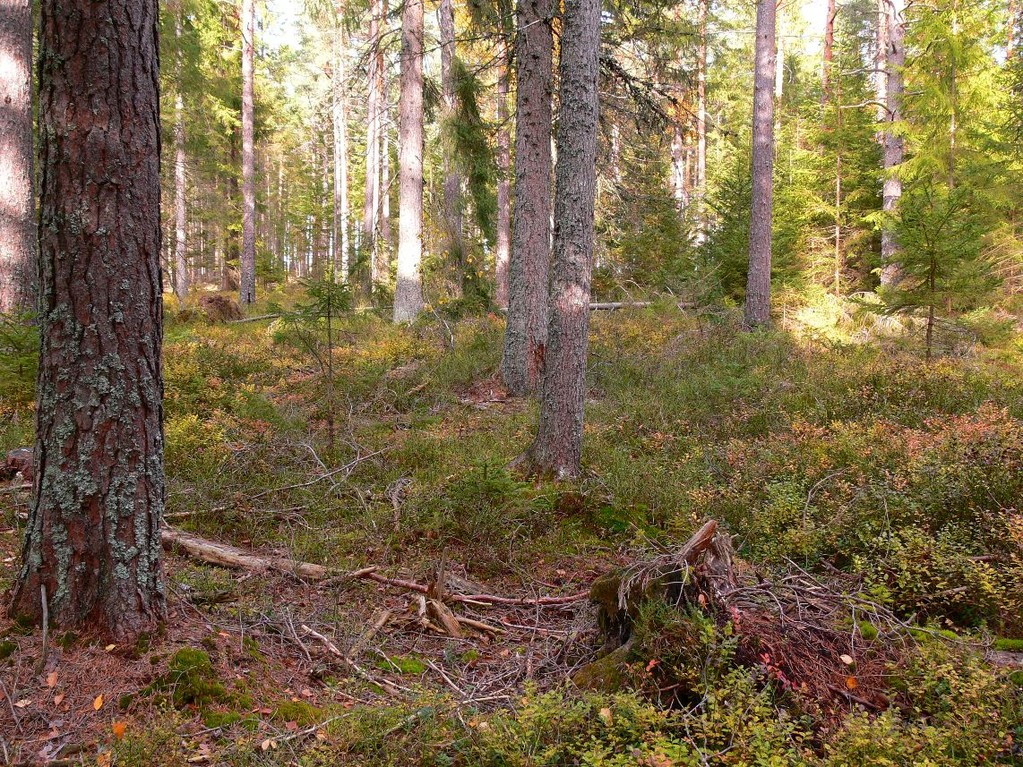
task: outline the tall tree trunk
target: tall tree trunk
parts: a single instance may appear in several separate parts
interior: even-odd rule
[[[508,100],[511,60],[510,52],[505,49],[498,81],[497,98],[497,118],[498,124],[497,149],[497,161],[499,175],[497,185],[497,219],[495,261],[497,305],[502,308],[508,308],[508,273],[510,250],[511,224],[509,171],[511,163],[510,152],[511,140],[508,109]]]
[[[773,207],[774,116],[776,12],[775,0],[759,0],[757,8],[755,58],[753,129],[752,194],[748,276],[744,323],[746,330],[770,324],[771,262]]]
[[[242,304],[252,304],[256,297],[255,212],[254,99],[254,56],[255,10],[254,0],[242,0],[242,181],[243,212],[242,223],[242,246],[240,268],[240,300]]]
[[[897,170],[904,160],[904,139],[894,127],[902,118],[902,104],[904,89],[903,69],[905,65],[905,20],[904,16],[905,0],[884,0],[886,12],[885,103],[885,128],[882,135],[883,157],[883,210],[888,217],[895,216],[902,193],[902,182]],[[881,263],[881,286],[893,286],[901,282],[902,272],[899,262],[899,246],[890,219],[882,226]]]
[[[675,111],[675,117],[672,128],[671,158],[672,191],[676,208],[680,216],[685,213],[689,203],[689,198],[687,186],[687,179],[685,141],[683,129],[681,122],[684,113],[682,109],[678,107]]]
[[[376,272],[380,282],[390,282],[391,258],[390,196],[389,189],[391,178],[389,146],[390,128],[389,95],[389,81],[385,55],[385,48],[382,43],[377,50],[377,90],[379,94],[379,114],[377,122],[377,134],[380,177],[377,198],[379,209],[377,213],[377,228],[375,246]],[[388,0],[381,0],[381,13],[382,35],[387,33]]]
[[[594,219],[598,114],[598,63],[601,11],[600,0],[565,0],[560,72],[560,114],[558,123],[554,247],[551,287],[551,314],[548,336],[549,344],[542,384],[539,425],[536,439],[525,457],[531,472],[564,479],[577,477],[580,473],[585,397],[590,293],[594,248]]]
[[[402,38],[399,109],[400,134],[399,149],[400,182],[399,197],[399,241],[396,288],[394,302],[394,322],[414,322],[424,307],[420,269],[422,254],[424,118],[423,97],[424,9],[422,0],[405,0],[402,21]]]
[[[697,141],[696,164],[696,194],[698,202],[695,240],[697,245],[702,244],[706,236],[706,216],[705,203],[707,179],[707,103],[706,98],[708,17],[710,0],[700,0],[699,17],[699,31],[697,73],[697,108],[696,125]]]
[[[347,104],[345,92],[345,55],[342,17],[343,6],[338,4],[336,11],[332,75],[332,117],[334,157],[333,220],[335,249],[335,266],[342,281],[347,283],[349,276],[350,233],[349,221],[348,152],[348,127]]]
[[[457,168],[454,154],[453,123],[456,118],[457,100],[457,88],[454,68],[456,55],[454,10],[452,0],[440,0],[438,8],[438,19],[440,34],[442,95],[449,137],[444,143],[443,162],[444,184],[444,223],[448,256],[457,271],[459,281],[464,282],[464,274],[462,230],[463,229],[460,175]]]
[[[836,0],[827,0],[827,5],[823,51],[822,80],[822,100],[826,101],[831,87],[835,32],[835,22],[837,13]]]
[[[187,259],[186,160],[185,145],[183,61],[182,39],[183,12],[181,0],[175,6],[175,78],[176,82],[174,138],[175,150],[175,195],[174,288],[179,304],[183,306],[187,301],[189,289],[189,277]]]
[[[514,206],[511,253],[509,263],[509,301],[502,369],[503,380],[512,393],[521,395],[536,391],[543,368],[546,345],[549,308],[549,287],[551,222],[552,128],[551,106],[553,65],[552,0],[520,0],[517,7],[517,72]]]
[[[0,314],[35,309],[37,275],[34,182],[34,149],[32,95],[33,25],[32,0],[0,0],[0,53],[5,61],[0,70],[0,100],[5,106],[0,112],[0,208],[4,212],[0,216]]]
[[[164,506],[161,339],[162,333],[158,0],[138,0],[130,4],[105,0],[71,4],[58,0],[42,0],[40,98],[42,155],[40,340],[35,495],[25,539],[23,566],[13,594],[12,613],[41,620],[45,598],[50,620],[61,629],[78,629],[126,641],[154,628],[163,613],[159,528]]]
[[[380,59],[378,55],[381,49],[381,0],[371,0],[369,38],[370,50],[369,54],[367,112],[366,161],[361,249],[366,266],[363,289],[368,297],[371,293],[373,284],[381,280],[376,255],[376,231],[380,192],[380,145],[379,138],[381,102],[379,67]]]

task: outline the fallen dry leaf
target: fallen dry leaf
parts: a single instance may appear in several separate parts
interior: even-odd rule
[[[839,659],[846,665],[853,665],[854,659],[850,655],[846,654],[842,654]]]
[[[117,645],[115,644],[110,644],[105,647],[105,652],[110,652],[116,649]]]
[[[291,732],[296,732],[298,729],[298,725],[297,721],[288,721],[285,725],[286,729]]]
[[[14,703],[15,707],[20,708],[25,708],[33,703],[31,699],[23,699]]]
[[[846,685],[849,690],[854,690],[858,687],[858,683],[855,677],[851,676],[846,679]]]
[[[47,687],[52,688],[56,686],[58,678],[58,675],[56,671],[49,673],[46,680]]]
[[[112,730],[114,737],[118,740],[122,740],[126,732],[127,723],[123,721],[115,721],[112,725]]]
[[[104,698],[102,694],[94,699],[93,703],[93,707],[95,711],[99,710],[103,707],[104,703]]]
[[[96,759],[96,763],[97,767],[110,767],[112,763],[112,754],[108,752],[104,752],[97,755]]]
[[[63,701],[66,696],[62,693],[54,696],[53,702],[54,706],[59,706]]]

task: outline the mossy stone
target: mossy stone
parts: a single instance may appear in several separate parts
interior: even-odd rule
[[[300,726],[308,726],[322,720],[322,710],[304,701],[287,701],[279,704],[273,715],[274,720],[287,722],[294,721]]]
[[[579,668],[572,677],[574,684],[581,689],[597,692],[604,692],[611,693],[619,691],[627,686],[628,678],[627,662],[629,658],[631,647],[625,645],[599,659]]]

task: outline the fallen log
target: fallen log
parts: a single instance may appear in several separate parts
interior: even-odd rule
[[[260,572],[271,570],[292,574],[304,580],[318,581],[326,579],[331,573],[324,566],[278,557],[270,557],[258,556],[232,546],[207,540],[186,532],[165,526],[161,532],[161,541],[165,549],[172,550],[176,548],[198,560],[231,568]]]
[[[261,556],[227,544],[211,541],[171,527],[164,527],[160,534],[163,547],[168,550],[180,550],[194,559],[234,569],[241,569],[259,573],[271,570],[286,573],[307,581],[322,581],[332,577],[341,580],[362,579],[426,595],[432,593],[429,586],[412,581],[388,578],[379,574],[376,567],[368,567],[349,573],[338,573],[320,565],[274,556]],[[495,605],[536,607],[566,605],[586,600],[591,593],[587,591],[561,597],[514,598],[485,594],[445,594],[445,601],[487,606]]]

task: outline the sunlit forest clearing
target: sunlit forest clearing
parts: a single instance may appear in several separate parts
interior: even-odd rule
[[[0,765],[457,765],[466,767],[915,766],[1023,765],[1023,245],[1020,238],[1023,8],[1014,0],[893,0],[613,2],[590,0],[335,4],[244,0],[97,0],[87,5],[0,0],[0,204]]]

